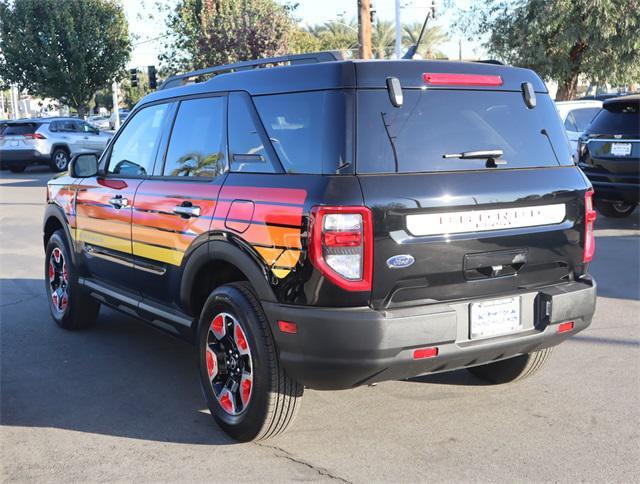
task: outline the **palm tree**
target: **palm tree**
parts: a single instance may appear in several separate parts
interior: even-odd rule
[[[449,40],[448,34],[444,32],[440,26],[426,27],[417,53],[427,59],[432,58],[445,57],[441,51],[437,50],[437,46]],[[404,25],[402,38],[403,44],[406,47],[413,45],[417,42],[422,26],[422,22],[416,22],[412,24]]]
[[[377,20],[374,26],[372,34],[372,49],[374,58],[381,59],[388,58],[394,50],[395,40],[395,24],[393,21]]]
[[[317,38],[320,44],[321,50],[352,50],[357,49],[359,44],[358,39],[358,31],[356,22],[353,20],[343,21],[345,22],[332,20],[319,25],[311,26],[306,27],[307,32]]]

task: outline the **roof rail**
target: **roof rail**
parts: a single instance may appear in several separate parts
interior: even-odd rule
[[[210,67],[172,76],[165,80],[157,90],[162,90],[180,86],[188,83],[189,79],[198,77],[209,74],[216,75],[242,70],[255,69],[267,66],[271,64],[290,64],[288,65],[315,63],[339,61],[345,59],[341,51],[323,51],[321,52],[289,55],[241,62],[226,65]]]

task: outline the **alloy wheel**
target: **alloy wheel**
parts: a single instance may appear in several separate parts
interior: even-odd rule
[[[61,170],[65,169],[67,166],[67,155],[62,151],[60,151],[55,154],[54,162],[57,168]]]
[[[60,315],[64,313],[68,305],[68,292],[69,288],[68,273],[68,268],[62,252],[59,247],[55,247],[51,253],[49,260],[48,271],[48,275],[51,301],[56,312]]]
[[[205,358],[208,377],[213,392],[221,407],[230,415],[237,415],[245,411],[249,404],[251,396],[253,383],[253,364],[247,338],[243,329],[238,320],[232,315],[228,313],[220,313],[215,316],[208,329],[205,349],[206,353]]]

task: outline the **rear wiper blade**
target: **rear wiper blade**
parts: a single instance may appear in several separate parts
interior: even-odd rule
[[[498,165],[506,165],[508,161],[499,159],[503,154],[503,150],[478,150],[476,151],[469,151],[458,153],[448,153],[443,155],[443,158],[475,159],[483,159],[487,160],[487,166],[494,167]]]

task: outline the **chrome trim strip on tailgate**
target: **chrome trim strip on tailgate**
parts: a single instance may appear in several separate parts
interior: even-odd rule
[[[565,218],[566,212],[565,204],[554,204],[524,207],[484,210],[474,210],[454,212],[419,214],[411,214],[406,216],[406,224],[408,232],[414,236],[423,236],[445,234],[453,234],[469,232],[477,232],[557,224],[562,222]]]

